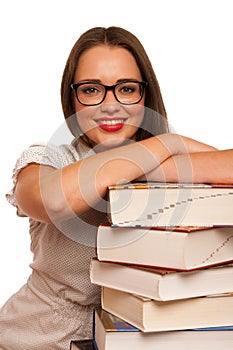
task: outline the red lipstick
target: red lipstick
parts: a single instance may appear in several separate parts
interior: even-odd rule
[[[107,132],[114,132],[118,131],[123,127],[125,123],[125,119],[119,118],[109,119],[111,118],[103,118],[96,120],[96,121],[99,127],[103,130]]]

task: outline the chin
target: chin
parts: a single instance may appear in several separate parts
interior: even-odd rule
[[[129,139],[119,138],[113,138],[111,139],[102,141],[95,145],[95,151],[99,152],[102,151],[115,148],[118,147],[128,144],[132,142],[133,141]]]

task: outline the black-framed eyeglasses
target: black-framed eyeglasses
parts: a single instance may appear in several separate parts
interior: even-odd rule
[[[127,81],[122,81],[111,86],[96,82],[83,82],[72,84],[71,83],[71,87],[74,91],[77,99],[82,105],[88,106],[92,106],[101,104],[104,100],[108,91],[110,90],[114,92],[113,93],[117,101],[122,104],[127,105],[136,104],[140,102],[143,96],[145,88],[149,83],[143,81],[129,80],[125,80]]]

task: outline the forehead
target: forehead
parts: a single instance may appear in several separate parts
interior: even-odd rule
[[[117,79],[125,78],[129,78],[140,79],[141,77],[140,71],[133,54],[126,49],[121,47],[105,45],[100,45],[89,49],[84,52],[80,57],[76,70],[75,76],[76,80],[89,79],[100,79],[105,76]]]

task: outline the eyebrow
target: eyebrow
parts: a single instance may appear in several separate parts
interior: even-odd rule
[[[84,79],[82,80],[81,80],[77,83],[93,82],[103,84],[101,80],[99,79]],[[135,78],[122,78],[120,79],[119,79],[115,82],[117,83],[131,81],[141,81]]]

